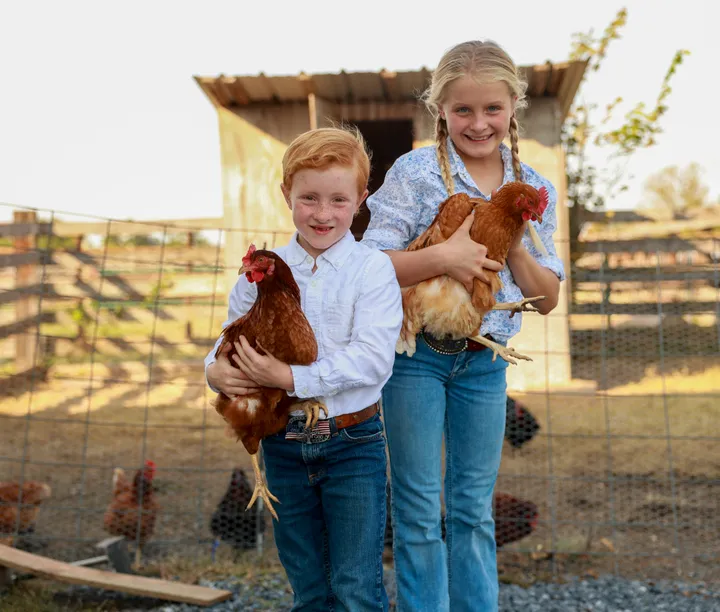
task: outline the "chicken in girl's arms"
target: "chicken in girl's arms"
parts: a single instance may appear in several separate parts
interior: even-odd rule
[[[222,341],[216,352],[216,358],[225,350],[231,364],[238,369],[236,343],[245,343],[261,354],[286,364],[309,365],[317,360],[318,348],[314,333],[301,308],[301,293],[289,267],[275,252],[257,249],[251,244],[239,273],[245,274],[248,281],[257,285],[258,292],[257,299],[249,311],[224,329]],[[215,404],[216,411],[227,421],[229,432],[241,441],[251,457],[256,482],[254,492],[247,507],[251,507],[260,495],[277,521],[277,515],[270,500],[279,501],[268,489],[261,474],[257,455],[261,440],[284,429],[291,410],[302,409],[307,417],[306,426],[311,427],[318,421],[320,410],[327,415],[327,409],[321,402],[312,400],[299,402],[289,397],[285,389],[260,386],[255,392],[232,398],[220,392]]]
[[[402,330],[396,347],[397,353],[407,352],[408,356],[415,354],[416,336],[423,328],[437,338],[449,338],[457,340],[469,337],[493,350],[493,361],[498,354],[509,363],[516,363],[513,358],[531,359],[478,334],[484,316],[491,310],[511,310],[511,317],[516,312],[537,310],[531,305],[545,296],[526,298],[518,302],[497,304],[494,295],[503,287],[498,272],[488,271],[489,285],[476,278],[471,293],[458,281],[447,275],[438,276],[402,289],[404,317]],[[404,250],[414,251],[444,242],[458,230],[464,222],[471,223],[469,235],[473,241],[487,247],[487,258],[504,263],[510,249],[529,221],[542,222],[542,216],[548,204],[548,192],[544,186],[538,190],[526,183],[512,182],[493,192],[490,202],[461,193],[455,194],[442,203],[434,220],[428,228]]]

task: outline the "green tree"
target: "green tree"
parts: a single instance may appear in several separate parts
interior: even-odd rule
[[[629,159],[637,150],[654,146],[662,130],[660,120],[667,110],[667,100],[671,92],[670,82],[680,64],[689,51],[680,49],[676,51],[666,72],[652,110],[647,110],[644,102],[635,103],[624,116],[624,120],[615,129],[610,129],[614,113],[623,102],[622,97],[617,97],[605,107],[602,119],[596,119],[597,104],[589,104],[582,101],[582,85],[562,130],[562,141],[566,157],[566,168],[570,214],[571,250],[575,256],[580,253],[577,238],[584,218],[583,212],[589,210],[602,210],[608,201],[627,189],[625,182],[627,163]],[[620,39],[622,30],[627,22],[628,9],[622,8],[598,38],[593,31],[574,34],[569,60],[587,61],[587,66],[584,81],[601,67],[611,41]],[[602,173],[589,160],[589,150],[594,147],[603,148],[610,162]]]

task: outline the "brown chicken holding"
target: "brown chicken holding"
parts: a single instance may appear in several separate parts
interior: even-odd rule
[[[491,310],[509,310],[513,312],[536,311],[532,304],[545,298],[542,296],[527,298],[517,303],[497,304],[494,295],[503,287],[498,273],[486,271],[491,280],[490,286],[476,278],[471,295],[463,284],[447,275],[438,276],[402,289],[404,317],[403,324],[396,349],[398,353],[415,354],[416,336],[423,328],[436,337],[458,339],[469,337],[493,350],[493,360],[499,355],[508,362],[515,363],[513,358],[530,359],[500,344],[478,335],[483,317]],[[542,215],[548,203],[548,193],[544,187],[539,190],[525,183],[512,182],[493,192],[490,202],[472,198],[463,193],[455,194],[442,203],[433,222],[406,250],[413,251],[444,242],[457,230],[469,214],[474,210],[474,218],[470,231],[471,240],[486,246],[488,258],[504,263],[514,240],[526,221],[542,221]]]
[[[230,342],[229,358],[231,365],[238,367],[232,358],[236,352],[234,345],[242,335],[252,347],[262,354],[267,352],[284,363],[298,365],[310,365],[317,359],[318,347],[314,333],[301,308],[300,290],[287,264],[274,251],[258,250],[251,244],[239,273],[245,273],[249,281],[257,284],[257,299],[249,311],[224,329],[222,341],[216,352],[218,356]],[[216,410],[226,421],[230,430],[241,442],[251,457],[256,482],[253,495],[247,507],[251,507],[259,496],[264,500],[273,516],[278,518],[270,500],[280,501],[269,492],[260,470],[257,455],[262,439],[285,428],[290,410],[301,409],[307,414],[307,426],[315,425],[321,411],[327,414],[327,409],[321,402],[313,400],[299,402],[282,389],[262,387],[258,392],[233,398],[220,393],[215,404]]]

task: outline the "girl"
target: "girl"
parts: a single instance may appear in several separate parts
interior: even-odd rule
[[[383,186],[368,201],[372,219],[362,241],[390,254],[401,286],[408,286],[445,273],[471,287],[473,276],[487,281],[485,270],[500,271],[503,288],[496,296],[498,302],[514,302],[528,296],[547,295],[537,306],[542,315],[550,312],[557,303],[564,268],[551,240],[556,224],[556,192],[551,183],[519,160],[517,111],[525,106],[525,88],[511,59],[496,43],[475,41],[463,43],[445,52],[423,97],[436,122],[436,145],[415,150],[399,158],[388,172]],[[498,585],[492,499],[501,457],[506,407],[506,363],[474,343],[455,355],[437,351],[419,336],[415,356],[396,355],[393,373],[382,394],[391,467],[392,509],[395,565],[398,589],[398,611],[497,611]],[[474,243],[469,236],[472,214],[448,241],[413,253],[401,251],[431,224],[441,202],[458,190],[487,200],[494,189],[518,179],[537,187],[546,186],[550,197],[542,224],[536,228],[549,255],[540,254],[522,228],[504,264],[487,259],[485,246]],[[484,318],[480,333],[504,344],[520,330],[521,316],[494,310]],[[445,437],[447,547],[441,539],[441,454],[443,433]],[[510,147],[502,143],[509,135]]]

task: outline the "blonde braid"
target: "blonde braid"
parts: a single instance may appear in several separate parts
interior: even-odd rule
[[[454,195],[455,191],[454,181],[452,175],[447,148],[447,140],[449,136],[445,119],[437,115],[436,120],[436,152],[441,174],[449,196]]]
[[[516,181],[521,182],[523,181],[523,177],[521,164],[519,156],[519,147],[518,145],[519,137],[518,133],[519,127],[518,121],[513,113],[510,121],[509,130],[510,141],[511,145],[512,161],[513,168]]]
[[[509,133],[511,145],[512,159],[513,168],[516,181],[521,182],[523,181],[522,169],[519,157],[519,149],[518,145],[519,137],[518,133],[519,125],[514,114],[510,119]],[[528,224],[528,230],[533,243],[540,253],[544,256],[548,257],[548,252],[541,240],[536,229],[532,224]]]

